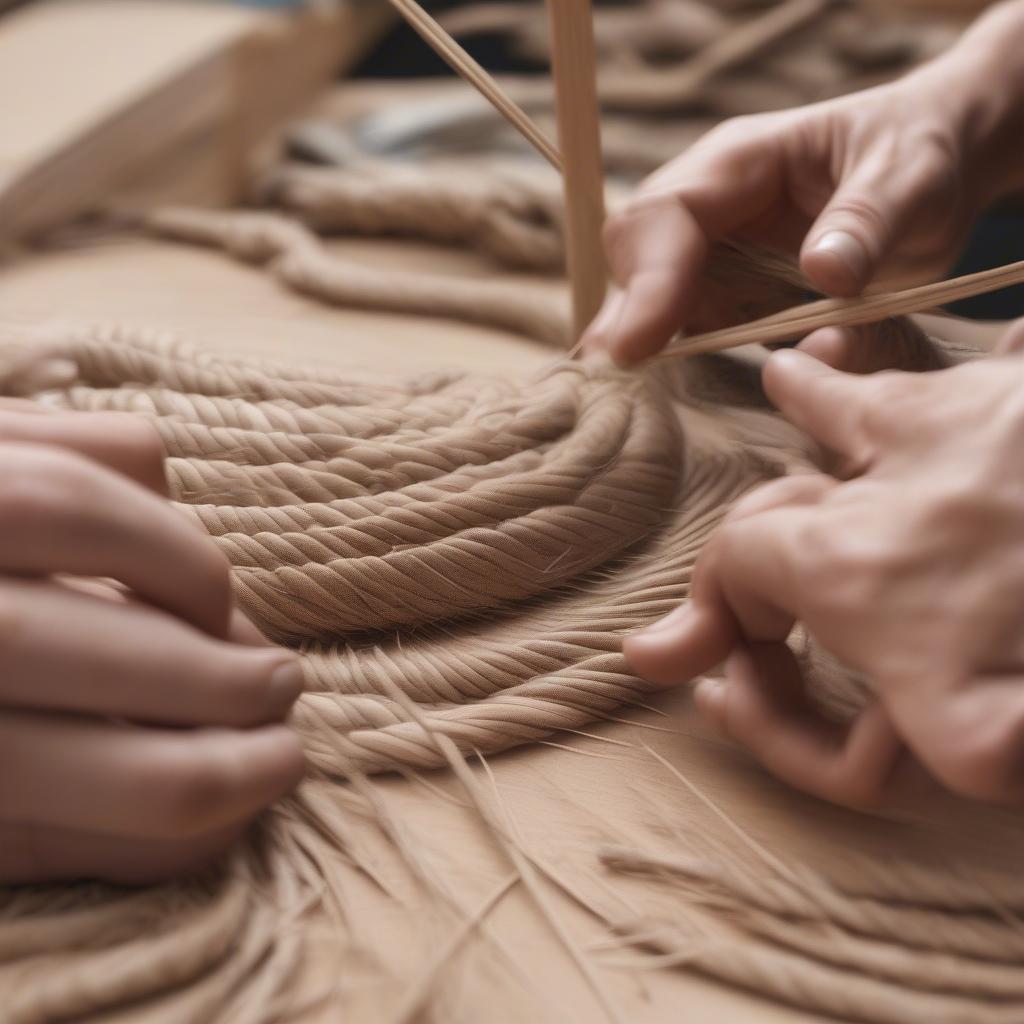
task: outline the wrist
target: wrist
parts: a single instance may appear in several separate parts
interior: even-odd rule
[[[964,184],[983,206],[1010,191],[1024,187],[1024,0],[1013,0],[998,5],[980,17],[948,52],[920,69],[916,74],[919,82],[931,92],[952,118],[962,166]]]

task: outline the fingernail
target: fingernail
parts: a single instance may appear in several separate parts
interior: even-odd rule
[[[675,630],[681,627],[690,616],[690,605],[686,603],[654,623],[633,635],[634,638],[648,638]]]
[[[830,231],[821,237],[812,249],[816,253],[827,254],[839,260],[858,282],[866,276],[868,268],[868,259],[866,251],[860,242],[852,235],[844,231]]]
[[[297,699],[304,689],[304,674],[301,662],[298,658],[293,658],[274,669],[268,681],[267,695],[268,711],[272,717],[279,717],[287,712]]]

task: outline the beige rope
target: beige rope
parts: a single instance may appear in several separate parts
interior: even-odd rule
[[[561,348],[566,348],[569,336],[568,317],[561,303],[523,302],[520,288],[510,282],[490,280],[466,280],[445,276],[389,270],[386,274],[328,255],[317,237],[297,222],[267,213],[222,213],[184,209],[164,209],[149,215],[145,224],[153,233],[174,239],[220,247],[242,260],[270,264],[271,273],[289,287],[329,303],[352,308],[386,309],[398,313],[445,317],[498,328]]]
[[[369,163],[340,170],[292,165],[281,168],[265,181],[262,197],[299,216],[320,233],[413,237],[446,244],[466,244],[508,267],[563,272],[565,261],[561,191],[557,176],[474,165],[470,174],[449,163],[430,171],[418,165],[415,170],[387,163]]]

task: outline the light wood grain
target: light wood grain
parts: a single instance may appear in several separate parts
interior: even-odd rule
[[[552,67],[556,89],[556,103],[565,195],[568,268],[572,288],[575,332],[577,339],[600,309],[606,293],[607,273],[602,241],[605,207],[599,109],[596,82],[596,56],[593,27],[593,14],[590,0],[548,0],[552,45]]]
[[[25,7],[0,20],[0,94],[3,98],[3,130],[0,134],[0,240],[36,234],[116,197],[142,200],[150,186],[163,201],[225,203],[239,198],[258,152],[345,64],[355,59],[393,15],[379,0],[345,0],[339,4],[286,15],[197,0],[53,0]]]

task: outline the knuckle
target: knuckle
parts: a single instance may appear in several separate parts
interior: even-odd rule
[[[889,221],[878,208],[877,203],[870,197],[857,193],[846,193],[837,198],[830,207],[829,212],[831,218],[839,217],[848,219],[866,229],[866,240],[882,239],[888,236],[890,229]]]
[[[77,418],[86,415],[92,417],[91,428],[94,443],[100,444],[99,460],[106,463],[112,457],[116,460],[112,465],[147,488],[166,495],[168,490],[164,465],[166,454],[164,443],[155,422],[137,414],[120,412],[100,412],[87,414],[71,413],[65,418],[64,429],[69,432],[78,429]]]
[[[957,183],[959,176],[959,163],[956,143],[950,136],[948,131],[930,124],[920,126],[914,138],[915,168],[918,179],[923,186],[930,189],[950,189]]]
[[[923,536],[958,544],[960,550],[965,543],[974,549],[981,532],[998,531],[1017,518],[1019,511],[1018,495],[1002,491],[993,476],[1006,467],[992,467],[981,457],[975,464],[951,469],[944,480],[929,484],[923,492],[920,507],[912,511],[909,519]],[[993,571],[988,584],[993,587],[998,576]]]
[[[630,242],[637,231],[652,213],[657,215],[658,211],[677,202],[673,196],[662,191],[640,191],[608,217],[603,230],[603,239],[610,253],[617,251]]]
[[[737,517],[731,512],[716,530],[713,549],[715,562],[721,570],[726,571],[740,563],[744,552],[750,549],[751,530],[750,519]]]
[[[219,631],[226,633],[230,626],[231,611],[234,601],[231,563],[215,541],[200,537],[203,542],[200,570],[204,577],[205,599],[223,620]]]
[[[743,533],[743,520],[737,517],[735,510],[727,515],[720,525],[715,536],[715,546],[721,556],[728,557],[737,550],[741,543],[741,537]]]
[[[1011,322],[999,342],[996,350],[998,354],[1007,355],[1019,353],[1024,347],[1024,316]]]
[[[1001,431],[1003,436],[1019,437],[1019,432],[1024,426],[1024,389],[1020,388],[1021,381],[1019,372],[1006,375],[1008,387],[996,399],[989,388],[989,398],[993,400],[992,420]],[[1024,327],[1022,327],[1019,337],[1015,343],[1018,349],[1024,348]]]
[[[786,502],[795,491],[794,484],[794,477],[785,476],[760,484],[754,487],[735,502],[729,512],[729,520],[735,522],[764,508],[777,504]]]
[[[749,143],[760,127],[763,122],[763,115],[751,114],[733,116],[722,122],[707,132],[700,140],[698,144],[705,151],[710,149],[723,150],[730,149],[736,145]]]
[[[819,501],[827,490],[827,480],[823,475],[810,473],[793,473],[757,485],[741,497],[732,507],[729,513],[730,520],[737,521],[762,511],[768,511],[790,506],[807,504]]]
[[[37,446],[1,445],[0,450],[0,521],[5,529],[16,531],[39,525],[41,520],[50,520],[81,503],[84,489],[90,486],[86,460],[68,451]]]
[[[619,284],[623,285],[636,272],[646,250],[645,241],[651,231],[661,231],[665,216],[681,208],[681,198],[673,192],[658,191],[654,192],[640,192],[608,219],[603,230],[603,244],[613,275]]]
[[[627,204],[610,213],[603,228],[603,237],[606,247],[613,248],[617,245],[624,233],[628,231],[634,214],[634,199]]]
[[[640,199],[634,199],[610,218],[604,229],[603,238],[604,249],[614,278],[620,286],[624,286],[635,271],[637,240],[643,233],[643,219],[645,215],[645,207]]]
[[[161,810],[161,823],[168,836],[185,837],[200,834],[220,825],[229,814],[230,808],[241,779],[241,767],[222,744],[217,743],[215,734],[192,738],[182,749],[155,759],[150,767],[150,790]]]
[[[876,532],[837,528],[837,523],[814,517],[804,527],[797,542],[799,549],[814,552],[814,557],[800,561],[801,591],[814,601],[817,613],[829,616],[862,615],[865,609],[876,607],[875,603],[888,586],[894,556],[888,538]]]

